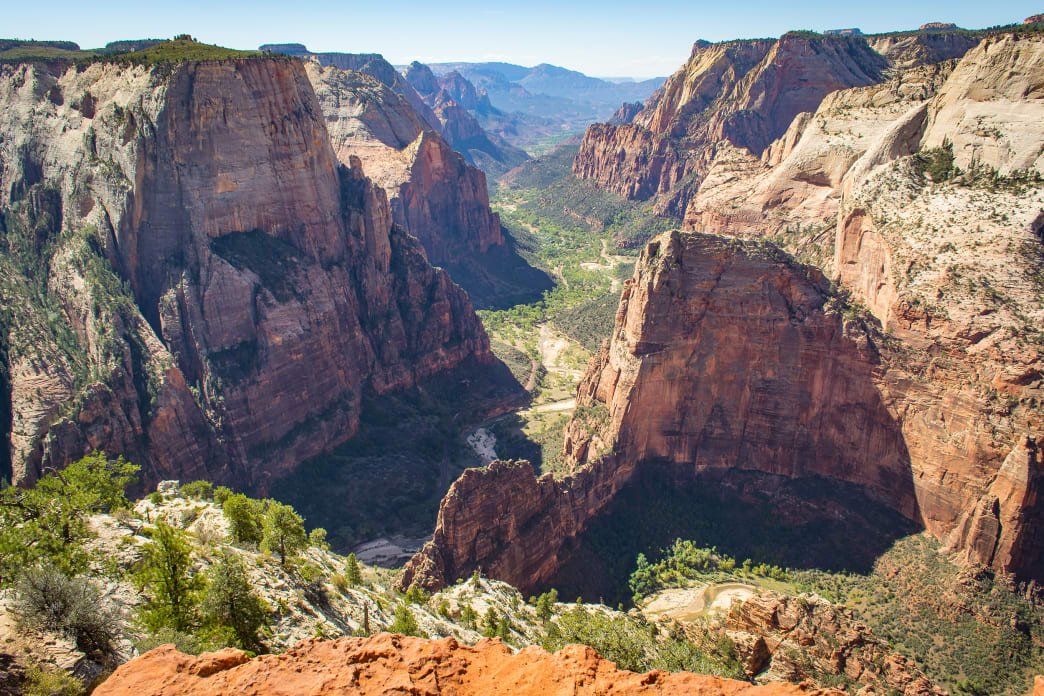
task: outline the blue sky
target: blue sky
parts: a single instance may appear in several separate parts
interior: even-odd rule
[[[297,41],[316,51],[379,52],[397,65],[415,59],[429,62],[456,60],[503,60],[528,65],[546,61],[601,76],[648,76],[669,74],[687,58],[693,41],[776,36],[789,29],[825,29],[854,26],[868,32],[914,28],[927,21],[950,21],[971,29],[1016,21],[1044,10],[1042,0],[986,2],[883,0],[871,2],[793,2],[672,0],[640,3],[530,0],[526,2],[427,1],[403,0],[379,2],[307,0],[199,1],[148,2],[121,0],[52,0],[44,5],[15,0],[2,12],[0,35],[7,37],[72,40],[87,48],[121,38],[168,37],[185,31],[204,41],[236,48],[256,48],[260,43]]]

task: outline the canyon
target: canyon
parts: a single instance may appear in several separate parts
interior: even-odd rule
[[[579,385],[575,414],[565,434],[565,455],[573,470],[561,480],[539,477],[524,463],[497,463],[456,483],[443,502],[434,538],[407,566],[402,582],[435,588],[477,568],[529,589],[551,584],[587,527],[642,471],[659,470],[681,486],[728,486],[731,477],[753,476],[754,487],[777,488],[780,481],[829,481],[852,486],[933,535],[967,562],[1028,580],[1044,578],[1040,534],[1042,353],[1038,328],[1043,321],[1040,282],[1044,100],[1037,84],[1044,44],[1037,33],[988,36],[975,45],[924,36],[898,43],[875,41],[879,54],[863,38],[786,36],[779,40],[696,44],[692,58],[627,125],[590,127],[574,163],[574,174],[626,197],[658,199],[663,213],[683,217],[686,231],[666,233],[649,242],[623,292],[612,335]],[[504,507],[496,499],[503,489],[521,504]],[[800,74],[811,83],[799,89],[782,89]]]
[[[137,494],[159,488],[127,509],[94,508],[85,533],[90,575],[125,619],[151,597],[136,579],[161,518],[178,531],[201,581],[228,555],[237,557],[264,604],[264,656],[231,649],[191,656],[152,638],[193,639],[120,623],[119,652],[78,679],[92,685],[123,661],[95,693],[388,693],[844,693],[1017,693],[1041,667],[1040,590],[1044,568],[1044,37],[1033,17],[1025,25],[970,32],[944,22],[888,34],[790,32],[779,38],[695,43],[688,61],[642,104],[646,82],[620,86],[548,65],[410,63],[398,70],[377,53],[315,53],[299,44],[267,44],[251,54],[202,45],[185,35],[171,42],[124,42],[139,51],[0,63],[0,479],[25,487],[95,450],[142,465]],[[232,492],[171,481],[209,481],[293,504],[316,530],[293,559],[233,532]],[[17,660],[0,656],[0,686],[29,681],[34,663],[75,673],[88,656],[15,622],[14,588],[0,591],[0,628]],[[711,616],[653,616],[649,586],[628,580],[651,566],[663,592],[745,588]],[[545,159],[519,149],[563,135],[583,98],[608,119]],[[363,539],[416,552],[402,568],[373,568],[343,554]],[[684,539],[718,560],[694,575],[666,562],[670,541]],[[269,502],[242,500],[270,537]],[[628,94],[613,116],[601,94]],[[562,122],[535,115],[557,103]],[[71,43],[42,48],[84,54]]]
[[[95,448],[126,455],[144,466],[146,480],[204,478],[256,487],[351,437],[357,427],[362,393],[399,391],[466,365],[477,390],[481,382],[495,402],[517,397],[518,387],[493,355],[467,295],[442,271],[432,267],[421,244],[395,218],[420,227],[431,218],[410,217],[365,175],[361,161],[333,147],[322,109],[303,64],[289,58],[265,57],[178,65],[172,70],[97,61],[85,67],[28,63],[0,67],[5,139],[1,155],[4,221],[10,252],[5,258],[6,401],[11,415],[4,464],[12,480],[24,483]],[[455,228],[476,249],[500,241],[495,218],[484,203],[484,179],[472,173],[474,204],[468,209],[457,198],[445,205],[464,217]]]

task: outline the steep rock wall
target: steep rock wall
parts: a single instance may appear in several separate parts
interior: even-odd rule
[[[857,485],[871,497],[917,523],[974,562],[1039,579],[1044,569],[1040,551],[1040,489],[1044,468],[1039,445],[1039,412],[1001,410],[968,379],[968,365],[959,360],[944,361],[877,331],[833,293],[821,271],[797,263],[770,244],[673,231],[650,241],[624,291],[611,340],[591,365],[578,390],[578,409],[566,432],[565,452],[575,463],[575,473],[558,483],[517,472],[510,479],[518,490],[541,489],[540,496],[509,495],[503,509],[488,509],[500,494],[498,471],[473,473],[464,493],[444,499],[434,540],[412,560],[402,581],[438,586],[478,566],[525,588],[552,574],[561,552],[644,461],[677,469],[680,480],[706,472],[747,471],[792,478],[815,477]],[[515,544],[526,549],[524,565],[512,558]],[[547,522],[568,518],[568,526]]]
[[[326,119],[338,158],[345,163],[353,156],[359,157],[367,174],[387,192],[394,220],[421,241],[432,263],[443,265],[469,255],[486,253],[492,247],[504,244],[498,216],[490,210],[485,174],[465,162],[437,132],[432,131],[405,100],[386,86],[361,73],[321,67],[312,63],[307,69]]]
[[[94,64],[82,69],[33,65],[4,66],[0,86],[8,134],[2,153],[5,224],[20,238],[45,223],[46,245],[12,251],[12,264],[36,263],[46,279],[41,291],[62,310],[45,331],[66,336],[65,322],[74,332],[48,352],[21,347],[11,360],[17,432],[11,438],[16,479],[30,482],[43,465],[58,465],[93,448],[125,453],[145,465],[146,479],[203,477],[257,486],[351,437],[357,427],[362,392],[401,389],[471,358],[496,370],[485,334],[465,294],[428,262],[419,244],[396,224],[384,192],[364,177],[359,159],[338,163],[318,102],[300,62],[269,58],[181,65],[169,70]],[[22,286],[8,288],[11,295],[26,298],[33,276],[22,274]],[[56,211],[32,202],[51,191]],[[55,387],[32,391],[40,380]]]
[[[645,200],[657,195],[659,211],[679,219],[719,149],[725,145],[745,150],[757,158],[775,140],[784,134],[797,114],[815,110],[826,95],[836,90],[879,82],[888,61],[870,49],[863,38],[846,37],[812,38],[788,34],[778,40],[733,41],[714,44],[698,41],[688,62],[666,82],[627,126],[596,125],[588,129],[572,168],[576,176],[597,182],[600,187],[631,199]]]

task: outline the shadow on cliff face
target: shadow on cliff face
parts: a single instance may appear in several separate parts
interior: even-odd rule
[[[5,485],[13,480],[13,469],[11,460],[10,441],[10,436],[12,428],[12,392],[10,382],[8,378],[7,336],[8,328],[4,323],[2,315],[0,317],[0,485]]]
[[[385,535],[423,537],[432,534],[440,500],[461,471],[483,464],[464,438],[465,429],[491,412],[518,406],[521,389],[503,363],[479,364],[470,359],[456,370],[439,375],[410,390],[381,395],[369,393],[363,397],[358,434],[338,448],[303,463],[291,474],[270,484],[270,497],[289,503],[304,517],[308,528],[327,528],[332,548],[345,553],[357,544]]]
[[[639,552],[657,560],[676,538],[695,540],[700,546],[715,547],[740,561],[744,559],[792,568],[869,573],[876,559],[889,549],[896,540],[919,530],[916,524],[871,498],[856,485],[814,477],[790,478],[743,470],[705,472],[686,481],[679,481],[676,465],[647,462],[604,512],[590,522],[587,530],[559,555],[567,560],[546,587],[556,587],[563,599],[601,600],[610,604],[629,603],[632,596],[627,584]]]
[[[507,229],[502,227],[505,244],[491,247],[485,254],[471,254],[455,262],[446,264],[446,268],[455,282],[468,292],[475,309],[501,310],[520,304],[528,304],[540,300],[545,292],[553,289],[554,283],[547,273],[530,265],[517,251],[516,242]]]

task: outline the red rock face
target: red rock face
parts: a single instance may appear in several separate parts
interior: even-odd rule
[[[122,110],[99,98],[94,126],[98,144],[111,137],[106,114],[116,113],[142,128],[115,135],[132,154],[124,160],[120,144],[100,154],[127,164],[125,188],[97,193],[112,227],[109,261],[130,285],[138,308],[126,311],[122,365],[87,391],[73,415],[41,433],[40,461],[57,466],[94,448],[126,453],[145,466],[145,479],[202,477],[256,487],[351,437],[357,429],[362,392],[402,389],[467,361],[494,366],[486,337],[465,293],[429,264],[418,241],[396,225],[385,193],[364,176],[358,159],[335,157],[319,103],[299,61],[267,59],[184,65],[135,87],[152,110]],[[85,345],[110,327],[96,327],[79,288],[101,295],[106,291],[61,268],[55,284]],[[102,206],[81,207],[73,177],[60,178],[79,161],[59,161],[47,175],[64,191],[67,225],[73,230],[97,222]],[[96,79],[89,88],[102,94],[130,78],[100,65],[91,73],[62,75],[59,80]],[[451,178],[462,173],[423,156],[418,176]],[[429,205],[435,217],[456,215],[455,199]],[[35,146],[43,150],[55,145],[43,135],[47,123],[33,125],[40,134]],[[76,219],[79,209],[88,209],[88,219]],[[54,113],[55,124],[69,116]]]
[[[714,44],[698,41],[687,64],[674,74],[635,117],[629,126],[595,125],[588,129],[574,163],[573,174],[627,198],[643,200],[664,195],[658,209],[670,216],[681,217],[688,201],[715,156],[715,150],[724,142],[759,156],[771,142],[782,135],[799,112],[814,111],[825,96],[834,90],[879,82],[886,61],[867,46],[865,39],[852,37],[806,38],[786,35],[778,41],[736,41]]]
[[[585,529],[587,521],[602,511],[633,473],[633,466],[595,464],[562,481],[555,481],[549,474],[538,478],[529,462],[494,461],[486,469],[469,469],[453,484],[441,503],[434,537],[409,561],[398,584],[404,589],[414,584],[433,591],[480,568],[488,576],[506,580],[525,593],[541,586],[553,577],[560,564],[557,552]]]
[[[1031,422],[996,412],[968,378],[967,367],[956,362],[945,365],[845,314],[819,270],[798,264],[769,244],[672,231],[649,243],[624,291],[611,342],[592,363],[579,388],[577,414],[567,428],[565,450],[578,469],[563,481],[533,480],[527,468],[481,470],[453,487],[443,503],[434,540],[410,562],[404,580],[435,587],[479,566],[499,578],[527,588],[550,577],[560,563],[559,554],[646,461],[673,467],[682,475],[738,470],[794,478],[813,476],[857,485],[869,496],[923,527],[973,561],[1032,578],[1042,577],[1040,490],[1044,467]],[[496,502],[506,475],[510,482],[512,506]]]
[[[405,74],[407,80],[436,114],[441,125],[441,133],[447,142],[471,164],[481,168],[491,175],[508,170],[530,158],[525,152],[511,145],[502,138],[487,132],[476,117],[502,119],[507,116],[493,107],[485,91],[479,92],[471,82],[454,70],[438,79],[428,66],[414,61],[408,68]]]
[[[444,140],[433,134],[423,134],[415,145],[409,181],[400,188],[398,199],[407,228],[420,239],[433,263],[443,264],[460,260],[470,254],[486,253],[491,247],[504,245],[499,216],[489,208],[486,179],[482,171],[469,166]]]
[[[643,675],[622,671],[585,646],[569,646],[554,655],[532,646],[515,653],[498,641],[483,640],[473,647],[461,645],[449,638],[436,641],[386,634],[367,638],[346,638],[335,641],[307,640],[284,654],[250,658],[241,651],[230,649],[194,657],[179,653],[172,645],[162,646],[124,665],[94,692],[100,696],[176,694],[180,696],[241,693],[305,696],[408,693],[420,696],[584,696],[611,693],[646,695],[730,696],[839,695],[843,692],[786,684],[756,686],[739,681],[689,673],[652,672]]]
[[[348,165],[352,157],[359,157],[366,172],[387,192],[393,221],[419,239],[433,264],[446,265],[480,254],[504,243],[498,216],[490,209],[486,178],[482,171],[469,165],[446,141],[454,142],[450,133],[439,135],[443,128],[433,130],[406,99],[387,85],[373,82],[369,77],[356,72],[310,65],[307,70],[334,143],[334,151],[341,162]],[[408,84],[403,87],[416,94]]]

